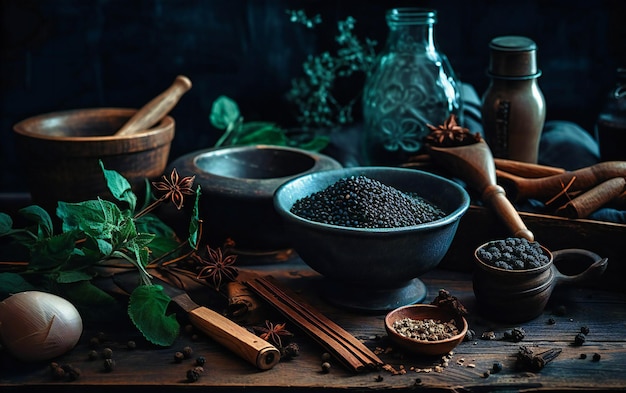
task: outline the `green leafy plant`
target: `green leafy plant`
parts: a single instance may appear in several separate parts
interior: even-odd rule
[[[337,25],[338,32],[334,39],[337,45],[336,52],[325,51],[317,55],[310,55],[303,64],[303,76],[292,79],[291,88],[287,94],[287,98],[297,109],[298,115],[297,120],[302,127],[311,129],[330,128],[354,123],[353,109],[360,97],[362,88],[355,92],[346,99],[338,97],[337,85],[339,81],[358,75],[365,76],[371,69],[375,63],[377,55],[375,49],[377,41],[367,38],[360,40],[354,32],[356,19],[350,16],[343,20],[339,21]],[[303,10],[287,10],[292,22],[301,24],[310,29],[323,22],[318,14],[310,19]]]
[[[322,135],[311,135],[307,133],[302,133],[291,135],[286,130],[271,122],[260,121],[244,122],[243,117],[236,102],[230,98],[225,96],[220,96],[213,102],[210,118],[212,125],[217,128],[225,131],[215,145],[217,147],[232,145],[242,145],[263,144],[298,147],[306,150],[319,151],[328,145],[329,137]]]
[[[179,326],[174,315],[165,315],[170,299],[164,292],[161,286],[152,284],[149,269],[164,261],[172,261],[197,252],[200,233],[200,222],[197,209],[200,189],[192,190],[194,177],[179,178],[175,168],[169,180],[164,176],[164,182],[153,182],[156,188],[166,192],[159,198],[154,198],[148,191],[148,200],[142,209],[137,211],[137,198],[127,180],[117,172],[105,169],[101,161],[101,167],[108,186],[117,203],[98,198],[77,203],[58,202],[56,213],[61,222],[61,233],[56,233],[49,213],[37,205],[25,207],[18,212],[29,224],[23,228],[14,228],[12,219],[7,213],[0,213],[0,237],[12,240],[5,246],[14,248],[14,255],[22,255],[27,262],[0,262],[0,294],[6,295],[27,290],[40,290],[61,294],[82,310],[100,311],[117,303],[111,295],[92,283],[103,267],[129,268],[138,271],[138,287],[131,293],[128,309],[129,318],[150,342],[166,346],[171,344],[179,333]],[[170,200],[180,209],[185,195],[195,195],[195,203],[189,228],[189,236],[185,242],[180,242],[173,230],[151,212],[159,205]]]

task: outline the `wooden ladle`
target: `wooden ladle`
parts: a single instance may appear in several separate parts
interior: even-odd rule
[[[469,145],[453,147],[439,147],[428,145],[430,156],[437,164],[449,170],[452,174],[465,181],[468,185],[481,194],[481,199],[493,209],[509,229],[513,236],[524,238],[530,241],[534,241],[534,234],[527,228],[516,209],[507,198],[504,188],[497,184],[496,175],[496,169],[492,153],[487,143],[483,140]]]
[[[191,82],[186,76],[178,75],[172,85],[145,105],[132,116],[114,135],[121,136],[131,135],[136,133],[145,131],[157,123],[167,115],[179,101],[183,94],[187,92],[192,86]]]

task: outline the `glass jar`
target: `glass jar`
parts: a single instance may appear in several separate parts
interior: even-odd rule
[[[485,138],[495,157],[530,163],[537,163],[540,139],[546,116],[545,100],[538,83],[541,72],[537,67],[536,54],[537,48],[534,40],[521,36],[504,36],[494,38],[490,43],[490,57],[488,74],[491,80],[489,85],[482,98],[482,121]]]
[[[389,33],[387,41],[373,68],[367,76],[364,88],[363,105],[364,130],[362,137],[362,147],[363,161],[365,165],[397,165],[406,162],[410,156],[414,155],[423,147],[423,138],[431,132],[427,124],[439,126],[452,114],[456,115],[459,123],[462,124],[462,103],[459,83],[445,55],[437,49],[434,36],[434,26],[437,21],[437,13],[433,10],[417,8],[396,8],[388,11],[386,17]]]
[[[599,114],[596,126],[596,139],[599,143],[600,157],[602,161],[626,161],[626,68],[619,68],[617,71],[617,82],[606,98],[603,108]]]

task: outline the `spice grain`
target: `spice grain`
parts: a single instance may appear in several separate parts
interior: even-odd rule
[[[431,319],[427,319],[421,320],[409,318],[404,318],[398,320],[393,323],[393,329],[399,334],[405,337],[418,340],[433,341],[448,339],[459,334],[459,331],[453,319],[447,322]]]

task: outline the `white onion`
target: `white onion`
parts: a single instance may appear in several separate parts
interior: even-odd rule
[[[4,345],[14,356],[23,361],[37,361],[48,360],[66,353],[76,345],[83,331],[82,319],[78,311],[70,302],[63,298],[49,293],[37,291],[26,291],[14,294],[0,303],[0,337]]]

